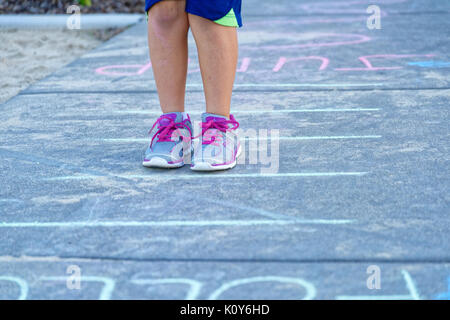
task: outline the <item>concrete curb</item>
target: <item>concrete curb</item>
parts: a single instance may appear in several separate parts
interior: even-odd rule
[[[67,19],[72,15],[66,14],[42,15],[15,14],[7,15],[0,15],[0,29],[16,28],[21,29],[26,29],[35,28],[44,29],[67,28]],[[146,17],[142,14],[80,14],[80,29],[100,29],[122,27],[126,27],[137,23]]]

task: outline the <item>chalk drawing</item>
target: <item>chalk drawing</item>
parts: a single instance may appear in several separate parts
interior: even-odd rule
[[[202,286],[201,282],[195,280],[183,278],[165,278],[163,279],[139,279],[131,280],[132,283],[139,285],[144,285],[167,284],[185,284],[189,286],[188,292],[184,300],[196,300],[199,295]]]
[[[294,284],[300,286],[306,290],[306,295],[301,299],[305,300],[309,300],[313,299],[316,295],[316,290],[315,286],[311,283],[300,278],[285,277],[275,276],[259,276],[261,277],[256,277],[239,279],[225,283],[211,294],[208,299],[211,300],[215,300],[219,298],[223,293],[230,289],[234,287],[240,286],[252,283],[265,282],[278,282]]]
[[[274,88],[295,87],[307,87],[326,88],[331,87],[335,88],[344,87],[342,88],[349,87],[366,87],[379,86],[390,85],[387,83],[364,83],[359,83],[265,83],[235,83],[234,86],[235,88],[248,87]],[[202,87],[202,84],[187,84],[187,87]]]
[[[277,50],[290,49],[311,48],[341,46],[359,44],[367,42],[371,40],[371,38],[365,35],[358,34],[336,33],[318,33],[312,35],[313,39],[333,38],[337,39],[336,41],[314,42],[316,41],[311,42],[287,45],[248,46],[242,45],[241,50]],[[107,65],[95,69],[95,73],[108,76],[139,76],[143,74],[152,67],[151,62],[142,65],[138,64],[120,65]],[[329,62],[327,58],[311,56],[312,57],[296,58],[305,60],[316,59],[322,60],[322,64],[319,70],[323,70],[327,67]],[[237,72],[246,72],[250,64],[251,60],[249,57],[244,57],[241,64]],[[200,68],[188,70],[188,74],[200,72]],[[133,72],[127,71],[120,71],[126,69],[137,69]],[[190,59],[188,59],[188,64],[190,63]]]
[[[174,179],[183,179],[187,180],[204,179],[214,179],[237,178],[298,178],[321,177],[334,177],[357,176],[362,176],[367,174],[369,172],[314,172],[292,173],[245,173],[237,174],[225,173],[201,174],[203,173],[181,174],[165,174],[155,175],[150,173],[150,170],[148,174],[130,174],[126,175],[122,174],[109,174],[108,177],[115,177],[127,179],[146,179],[158,181],[170,181]],[[91,179],[108,178],[103,175],[70,175],[66,176],[58,176],[40,179],[46,181],[82,180]]]
[[[251,62],[251,58],[247,57],[243,58],[240,68],[237,69],[237,72],[246,72],[248,69]]]
[[[115,280],[111,278],[106,277],[92,276],[81,276],[81,285],[85,282],[98,282],[103,283],[103,287],[101,291],[98,299],[101,300],[110,300],[113,290],[114,292],[115,284]],[[67,278],[68,277],[54,276],[56,277],[48,276],[44,276],[40,278],[40,279],[44,281],[62,281],[66,282]]]
[[[402,69],[404,66],[384,67],[374,67],[372,63],[369,59],[398,59],[416,57],[434,57],[434,54],[379,54],[375,55],[362,56],[357,59],[364,64],[364,67],[336,68],[333,70],[340,71],[366,71],[393,70]],[[139,76],[143,74],[151,67],[151,63],[144,65],[118,65],[104,66],[96,69],[95,72],[98,74],[117,77],[118,76],[124,77],[129,76]],[[322,56],[307,56],[303,57],[289,58],[281,56],[271,71],[277,73],[282,69],[286,63],[301,61],[319,60],[321,63],[317,71],[322,71],[327,69],[330,63],[330,59]],[[307,83],[303,84],[280,84],[276,83],[270,84],[240,83],[236,83],[234,87],[249,87],[266,86],[277,87],[282,86],[287,87],[291,86],[312,87],[327,87],[381,85],[376,83],[338,84],[311,84]],[[444,68],[450,66],[450,62],[440,61],[431,61],[408,62],[408,65],[426,68]],[[252,59],[247,57],[242,60],[240,67],[236,70],[239,74],[247,72]],[[134,72],[127,72],[109,71],[115,69],[138,69]],[[188,83],[186,87],[203,87],[203,83]],[[192,70],[188,70],[189,74],[200,72],[200,67]]]
[[[409,62],[408,65],[421,67],[424,68],[443,68],[450,67],[450,62],[440,61],[436,61],[431,60],[427,61],[423,61],[413,62]]]
[[[335,140],[358,139],[379,139],[383,137],[380,135],[367,135],[363,136],[304,136],[292,137],[282,136],[277,139],[283,141],[299,141],[322,140]],[[149,138],[102,138],[97,140],[105,142],[114,143],[145,143],[149,142]],[[260,141],[271,138],[265,138],[261,137],[257,138],[246,137],[245,140],[252,141],[256,140]],[[89,139],[90,142],[96,139]]]
[[[0,281],[7,281],[12,282],[18,285],[20,290],[19,296],[18,296],[17,300],[25,300],[27,297],[29,289],[28,284],[24,279],[18,277],[8,276],[0,276]]]
[[[259,109],[255,110],[236,110],[231,113],[235,114],[251,114],[249,115],[272,113],[309,113],[346,112],[367,112],[380,111],[380,108],[317,108],[313,109],[281,109],[263,110]],[[153,110],[131,109],[127,110],[116,110],[111,112],[118,114],[132,114],[155,115],[160,115],[162,110]],[[190,111],[189,114],[198,115],[205,111]]]
[[[110,65],[97,68],[95,71],[97,74],[111,76],[128,76],[141,75],[145,73],[152,66],[150,62],[147,63],[143,65],[132,64],[134,65]],[[134,72],[129,72],[109,71],[112,70],[118,70],[129,69],[138,69]]]
[[[143,65],[134,64],[126,65],[108,65],[100,67],[95,69],[95,73],[102,75],[111,76],[139,76],[144,74],[148,70],[152,67],[150,62]],[[237,70],[237,72],[246,72],[250,64],[251,59],[247,57],[243,59],[241,65]],[[188,74],[197,73],[201,71],[199,67],[195,69],[188,69]],[[138,69],[133,72],[113,71],[111,70],[118,70],[131,69]],[[190,58],[188,60],[188,66],[191,62]]]
[[[318,70],[320,71],[324,70],[328,67],[329,63],[329,59],[324,57],[316,56],[308,56],[304,57],[292,58],[280,57],[280,58],[276,65],[273,69],[273,72],[279,72],[284,65],[288,62],[300,61],[307,60],[318,60],[322,62]]]
[[[357,220],[341,219],[300,219],[278,220],[258,220],[198,220],[197,221],[191,220],[151,221],[96,221],[44,222],[0,222],[0,228],[75,228],[98,227],[165,227],[206,227],[211,226],[234,227],[257,226],[268,225],[272,226],[283,225],[308,224],[318,224],[331,225],[350,224],[355,222]],[[82,281],[86,278],[82,277]]]
[[[387,70],[391,70],[402,69],[402,66],[390,67],[373,67],[373,66],[369,59],[373,58],[394,59],[398,59],[416,57],[421,57],[423,56],[428,57],[432,57],[436,55],[432,54],[380,54],[375,55],[362,56],[358,58],[366,67],[361,68],[335,68],[335,70],[342,71],[370,71]]]
[[[402,270],[401,272],[403,276],[407,286],[407,288],[409,291],[412,299],[415,300],[420,300],[420,296],[417,289],[415,284],[412,278],[409,273],[405,270]]]
[[[420,300],[420,296],[418,292],[417,288],[412,278],[409,273],[405,270],[401,270],[401,273],[406,284],[406,287],[409,293],[410,294],[404,295],[351,295],[353,296],[344,295],[336,296],[336,300]]]

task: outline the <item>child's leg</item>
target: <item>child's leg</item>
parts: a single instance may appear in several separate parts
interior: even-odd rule
[[[197,45],[201,71],[206,101],[206,106],[207,112],[224,116],[229,117],[232,92],[236,72],[238,55],[238,50],[237,31],[235,27],[227,27],[196,15],[188,14],[189,23]]]
[[[187,37],[189,26],[187,14],[185,11],[186,2],[183,0],[179,1],[162,1],[154,5],[148,12],[148,39],[151,61],[159,97],[161,107],[163,112],[184,112],[186,78],[187,74],[188,54],[188,46]]]

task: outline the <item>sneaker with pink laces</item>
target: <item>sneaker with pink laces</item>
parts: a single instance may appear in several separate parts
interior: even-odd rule
[[[201,127],[202,131],[199,135],[199,141],[195,143],[194,152],[191,165],[191,169],[197,171],[212,171],[229,169],[234,167],[241,152],[241,148],[237,131],[239,124],[231,114],[229,119],[223,116],[207,113],[203,113]]]
[[[190,116],[182,112],[174,112],[161,115],[150,130],[148,134],[152,135],[152,139],[145,153],[143,162],[143,166],[148,167],[171,168],[175,168],[182,167],[187,159],[191,156],[192,144],[191,146],[192,134],[192,125],[189,117]]]

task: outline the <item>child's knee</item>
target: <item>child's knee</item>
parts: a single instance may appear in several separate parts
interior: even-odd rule
[[[152,22],[161,25],[170,25],[182,18],[186,15],[185,7],[180,4],[184,1],[161,1],[153,6],[149,11],[149,21],[152,20]]]

